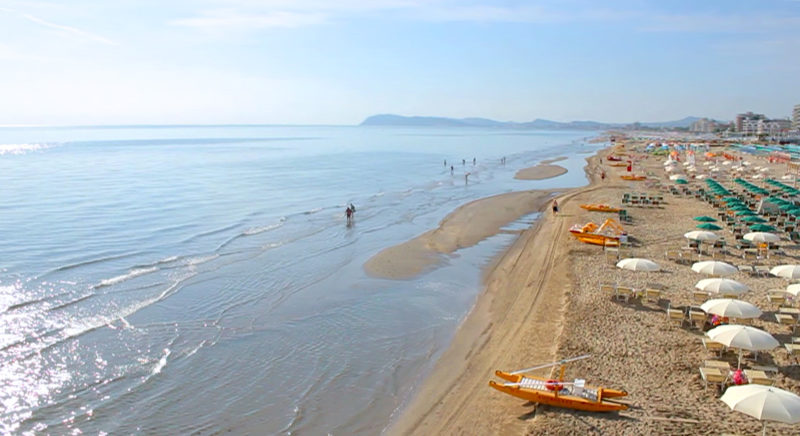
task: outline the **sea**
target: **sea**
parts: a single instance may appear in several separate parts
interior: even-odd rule
[[[399,415],[468,314],[482,288],[482,270],[539,217],[527,215],[481,243],[444,257],[440,265],[411,280],[394,280],[368,276],[362,266],[373,254],[430,230],[460,205],[491,195],[529,189],[583,186],[585,158],[607,144],[589,142],[594,132],[498,130],[478,128],[220,125],[190,126],[0,127],[0,434],[380,434]],[[569,173],[549,180],[514,180],[515,171],[559,156]],[[356,208],[355,220],[348,226],[344,212],[351,202]]]

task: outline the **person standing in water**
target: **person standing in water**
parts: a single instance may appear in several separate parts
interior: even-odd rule
[[[345,213],[348,225],[352,224],[353,213],[352,209],[348,206]]]
[[[454,168],[452,164],[450,167],[451,175],[455,174],[454,173]]]

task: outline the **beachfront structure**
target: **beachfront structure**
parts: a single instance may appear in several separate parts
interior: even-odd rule
[[[792,123],[792,129],[795,131],[800,131],[800,104],[794,106],[793,110]]]
[[[791,121],[788,119],[776,119],[768,120],[758,120],[756,127],[756,135],[763,135],[775,137],[781,137],[787,135],[791,127]]]
[[[690,132],[701,133],[712,133],[723,129],[727,126],[712,119],[706,118],[701,118],[690,125],[689,128]]]
[[[736,131],[746,136],[757,134],[758,125],[758,121],[766,119],[765,115],[751,112],[736,115],[735,126]]]

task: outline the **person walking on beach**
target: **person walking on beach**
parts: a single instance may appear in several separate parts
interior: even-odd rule
[[[348,225],[352,224],[352,221],[353,213],[352,209],[348,206],[345,213],[346,215],[347,223]]]
[[[603,170],[601,170],[601,180],[604,180],[606,175],[605,171]]]
[[[555,215],[557,215],[558,211],[558,206],[557,199],[556,201],[554,198],[552,208],[554,216]]]

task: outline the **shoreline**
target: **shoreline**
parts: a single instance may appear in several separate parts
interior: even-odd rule
[[[596,175],[604,149],[587,158],[586,172],[589,183],[581,187],[560,190],[557,196],[562,212],[557,216],[545,211],[545,204],[541,204],[542,215],[532,227],[525,230],[513,244],[485,267],[483,273],[484,286],[473,307],[459,326],[451,342],[408,402],[401,408],[397,419],[389,423],[385,433],[392,435],[457,433],[498,434],[523,432],[526,424],[511,410],[506,421],[498,421],[495,416],[483,416],[482,412],[496,408],[507,409],[501,396],[492,394],[486,384],[495,370],[527,365],[532,362],[516,360],[517,354],[543,362],[553,361],[562,325],[566,297],[571,284],[565,261],[568,251],[564,248],[563,239],[571,222],[564,220],[565,208],[576,194],[592,191],[598,184]],[[564,168],[544,163],[527,169],[539,172],[543,166]],[[553,337],[544,345],[536,344],[536,337]],[[528,344],[526,352],[516,353],[522,344]],[[470,407],[476,401],[485,405],[481,407]]]

